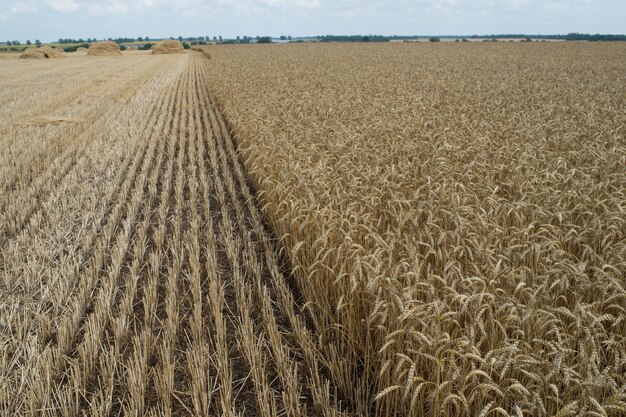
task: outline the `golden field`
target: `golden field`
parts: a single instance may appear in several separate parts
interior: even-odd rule
[[[318,335],[320,355],[346,407],[359,415],[407,416],[582,415],[626,415],[626,66],[625,44],[396,44],[392,45],[311,45],[213,49],[211,87],[231,126],[271,227],[281,238]]]
[[[395,416],[620,416],[626,414],[626,71],[626,44],[571,43],[219,45],[177,55],[151,55],[140,50],[110,58],[68,53],[62,60],[0,60],[0,273],[0,415]]]

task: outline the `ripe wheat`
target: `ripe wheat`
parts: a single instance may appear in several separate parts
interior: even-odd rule
[[[626,48],[621,44],[493,44],[297,45],[212,48],[210,85],[234,133],[268,221],[287,253],[305,301],[305,309],[318,335],[317,354],[348,413],[390,416],[565,415],[626,414],[626,76]]]

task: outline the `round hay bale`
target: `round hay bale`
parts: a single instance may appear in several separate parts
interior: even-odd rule
[[[110,41],[103,41],[105,42],[100,42],[92,44],[89,48],[87,54],[91,56],[117,56],[122,55],[118,44],[114,42]]]
[[[29,48],[20,55],[20,58],[25,59],[39,59],[56,58],[60,58],[64,56],[62,53],[53,48],[44,46],[39,48]]]
[[[160,42],[155,45],[152,49],[152,54],[179,54],[184,53],[184,49],[182,45],[179,41],[168,39]]]

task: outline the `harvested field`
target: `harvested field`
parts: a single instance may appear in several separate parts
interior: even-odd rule
[[[0,139],[2,163],[0,297],[0,415],[197,415],[258,416],[335,414],[329,387],[318,371],[313,337],[302,318],[276,250],[276,242],[266,230],[224,122],[208,91],[208,61],[202,54],[170,56],[133,56],[95,61],[85,57],[68,59],[65,66],[42,67],[35,61],[9,61],[0,70],[12,83],[13,92],[2,91],[2,100],[20,111],[3,114]],[[46,84],[20,75],[44,70],[65,82]],[[22,91],[39,91],[32,83],[39,86],[44,97],[32,94],[24,101]]]
[[[349,409],[361,415],[398,416],[481,416],[626,415],[626,71],[626,44],[543,44],[523,45],[414,44],[382,45],[296,45],[213,48],[211,87],[233,131],[271,227],[281,238],[320,339],[320,358]]]

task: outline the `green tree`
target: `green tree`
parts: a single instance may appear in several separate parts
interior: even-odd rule
[[[31,41],[29,40],[28,40],[26,41],[26,45],[30,45],[28,46],[32,45]]]
[[[257,39],[257,42],[260,44],[267,44],[272,43],[272,38],[268,36],[262,36]]]
[[[429,37],[429,42],[440,42],[440,38],[436,37],[431,37],[430,39]]]

